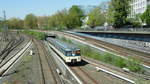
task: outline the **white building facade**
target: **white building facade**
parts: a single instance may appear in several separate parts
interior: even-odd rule
[[[129,17],[132,18],[134,18],[136,15],[142,13],[140,14],[144,13],[147,8],[147,7],[150,3],[150,0],[132,0],[131,5],[130,3],[131,7],[131,13]]]

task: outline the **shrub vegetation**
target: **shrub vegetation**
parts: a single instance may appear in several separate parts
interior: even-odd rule
[[[39,40],[44,40],[46,35],[46,34],[42,32],[38,32],[34,31],[24,30],[25,31],[21,31],[24,33],[32,36]]]

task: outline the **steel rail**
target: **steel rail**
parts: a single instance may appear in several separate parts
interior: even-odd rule
[[[38,52],[41,52],[41,49],[44,55],[44,54],[46,59],[45,59],[48,64],[48,65],[51,72],[52,72],[52,75],[54,77],[53,79],[54,79],[54,80],[56,84],[64,84],[64,82],[60,76],[57,72],[56,70],[58,69],[57,65],[52,57],[52,56],[48,56],[47,52],[48,53],[47,50],[45,49],[45,47],[44,47],[45,45],[43,44],[44,43],[38,40],[34,40],[35,45],[36,44],[37,47],[38,47]],[[43,71],[43,69],[41,69],[42,70],[43,83],[46,84],[45,78],[46,79],[45,74],[47,74]],[[41,67],[42,68],[43,64],[41,64],[42,65]],[[40,58],[41,59],[41,57]],[[44,73],[45,73],[45,74]]]

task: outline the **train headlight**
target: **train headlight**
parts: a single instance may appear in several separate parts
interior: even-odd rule
[[[81,60],[80,56],[79,58],[78,56],[78,60]]]
[[[70,58],[67,59],[70,60]]]

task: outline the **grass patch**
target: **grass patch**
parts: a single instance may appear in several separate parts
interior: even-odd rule
[[[144,73],[144,71],[141,65],[140,66],[140,61],[139,61],[134,58],[125,59],[121,57],[119,57],[115,55],[108,53],[104,52],[106,53],[100,53],[98,50],[94,49],[91,47],[90,46],[77,44],[77,46],[81,49],[81,53],[84,57],[85,56],[98,60],[112,65],[116,66],[120,68],[128,68],[130,71],[140,73]],[[60,40],[70,43],[73,43],[71,40],[64,37],[63,36]]]
[[[124,68],[124,67],[129,69],[130,71],[134,72],[138,72],[143,73],[144,70],[142,68],[142,66],[141,66],[139,61],[135,59],[131,58],[127,59],[122,58],[109,53],[104,53],[102,54],[100,53],[96,50],[91,48],[91,47],[85,45],[81,45],[79,46],[81,50],[81,54],[84,56],[85,56],[96,59],[97,60],[110,64],[111,64],[118,67],[123,68]]]
[[[10,77],[1,84],[26,84],[30,83],[31,84],[28,80],[32,78],[33,75],[32,66],[33,68],[32,64],[32,60],[33,62],[32,56],[28,55],[24,55],[21,59],[21,61],[19,65],[15,68],[16,73],[14,73],[8,76]]]
[[[150,80],[145,81],[144,79],[138,78],[135,82],[135,84],[150,84]]]
[[[46,35],[46,34],[42,32],[38,32],[34,31],[24,30],[25,31],[21,31],[24,33],[32,36],[39,40],[44,40]]]

